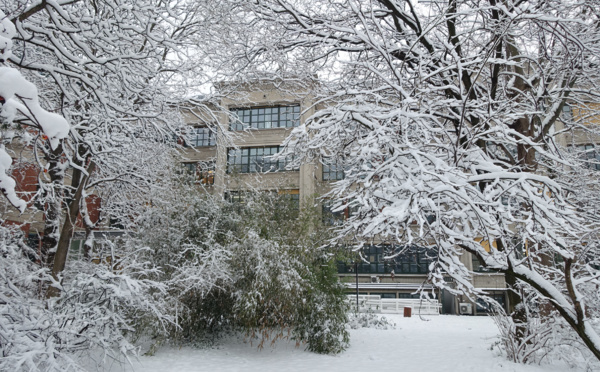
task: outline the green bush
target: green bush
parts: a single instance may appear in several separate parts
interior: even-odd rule
[[[298,207],[293,200],[274,194],[245,195],[243,204],[237,204],[195,191],[192,187],[183,185],[186,190],[163,205],[155,204],[139,220],[139,243],[151,248],[154,253],[151,259],[163,268],[162,281],[168,284],[174,300],[179,326],[172,329],[168,338],[180,342],[200,344],[213,340],[230,331],[240,331],[250,338],[256,338],[260,348],[280,338],[294,339],[298,344],[305,344],[308,350],[320,353],[339,353],[348,346],[346,306],[343,289],[337,278],[333,256],[324,249],[324,239],[328,236],[314,210]]]

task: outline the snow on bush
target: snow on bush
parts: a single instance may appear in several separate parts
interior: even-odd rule
[[[148,279],[157,272],[146,263],[135,261],[140,252],[125,253],[111,265],[80,262],[64,273],[70,278],[63,282],[61,296],[54,298],[46,299],[42,291],[52,279],[49,271],[36,263],[36,254],[22,243],[22,235],[18,229],[12,230],[2,227],[0,233],[0,345],[2,355],[0,362],[0,371],[38,371],[43,372],[84,370],[79,364],[83,354],[100,365],[109,360],[125,360],[139,351],[130,341],[130,337],[135,331],[136,325],[146,320],[163,327],[172,320],[167,316],[165,286]]]
[[[376,315],[372,310],[368,310],[370,311],[358,313],[354,312],[349,315],[349,321],[348,325],[351,329],[368,328],[387,330],[388,329],[395,329],[396,325],[393,321],[389,320],[384,316]]]
[[[316,236],[307,232],[308,223],[296,212],[290,211],[277,197],[248,195],[244,205],[237,205],[199,192],[192,187],[182,186],[169,200],[155,198],[152,208],[140,218],[139,241],[130,244],[152,248],[152,261],[164,268],[160,281],[170,284],[170,294],[175,302],[179,327],[173,327],[170,338],[179,342],[202,344],[230,331],[240,331],[261,348],[280,338],[289,338],[306,345],[309,350],[321,353],[337,353],[345,349],[348,343],[346,311],[343,290],[337,279],[333,262],[315,243]]]
[[[502,307],[490,299],[490,305],[494,312],[493,318],[498,327],[500,339],[499,343],[502,347],[503,351],[510,360],[519,363],[541,364],[543,363],[553,365],[563,362],[575,369],[590,371],[599,369],[600,365],[594,356],[566,321],[556,313],[546,299],[530,294],[522,305],[527,314],[525,327],[526,331],[522,340],[516,336],[517,328],[513,319],[507,315]],[[598,329],[597,321],[592,321],[592,326]]]

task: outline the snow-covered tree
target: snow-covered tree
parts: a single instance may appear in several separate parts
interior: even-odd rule
[[[44,133],[38,122],[25,114],[22,110],[8,112],[8,106],[4,112],[4,121],[9,123],[14,140],[32,148],[32,161],[48,173],[39,176],[40,189],[31,201],[45,205],[45,227],[42,239],[42,254],[56,277],[64,268],[70,239],[79,213],[89,229],[95,227],[86,214],[86,197],[106,186],[123,190],[123,195],[143,192],[153,180],[144,161],[146,157],[132,156],[141,147],[150,148],[154,145],[158,154],[161,144],[176,143],[175,139],[185,133],[177,106],[186,90],[174,88],[178,81],[188,89],[192,84],[186,80],[192,74],[197,82],[203,79],[197,59],[184,58],[193,46],[195,52],[200,49],[190,37],[200,37],[207,23],[212,22],[207,5],[188,1],[160,2],[117,0],[89,2],[55,2],[3,1],[1,6],[7,16],[2,19],[12,25],[12,55],[5,55],[4,63],[19,70],[23,76],[39,88],[42,105],[52,113],[59,113],[70,125],[69,135],[58,138]]]
[[[313,64],[309,73],[317,72],[322,80],[321,110],[294,131],[286,143],[288,152],[295,154],[299,162],[332,157],[344,166],[346,178],[336,183],[332,193],[357,210],[340,231],[340,237],[356,236],[365,241],[372,239],[406,246],[413,244],[432,247],[438,253],[429,278],[435,285],[447,287],[444,277],[451,276],[456,284],[450,291],[482,295],[471,283],[472,272],[459,258],[466,252],[475,255],[483,266],[505,273],[517,339],[524,343],[528,336],[526,304],[521,301],[521,291],[531,291],[555,310],[579,337],[582,343],[600,360],[600,339],[590,320],[597,315],[599,274],[595,259],[599,253],[590,236],[598,227],[588,223],[588,207],[579,207],[574,196],[580,193],[565,173],[580,166],[567,155],[566,140],[577,132],[589,133],[594,139],[594,104],[598,99],[600,41],[595,30],[599,24],[596,1],[462,1],[424,2],[393,0],[328,0],[314,1],[260,0],[249,6],[249,19],[272,31],[271,36],[245,54],[263,70],[271,68],[264,57],[294,60],[296,66]],[[585,114],[562,120],[563,111],[570,106]],[[290,64],[279,64],[282,71]]]
[[[65,275],[68,279],[53,285],[61,287],[60,295],[46,300],[39,289],[54,281],[49,269],[42,267],[35,262],[39,257],[36,252],[23,244],[21,230],[0,227],[0,343],[0,369],[8,371],[82,371],[96,363],[100,366],[109,361],[126,361],[129,357],[137,355],[138,349],[132,342],[132,337],[141,323],[153,323],[156,329],[165,332],[174,320],[170,315],[169,299],[166,295],[166,285],[150,280],[150,276],[156,276],[156,269],[138,258],[144,256],[143,250],[119,250],[119,256],[103,253],[113,260],[105,260],[99,264],[89,261],[78,261],[66,269]]]
[[[18,70],[8,67],[0,67],[0,105],[3,121],[12,122],[17,112],[36,124],[39,130],[49,141],[52,148],[56,148],[60,140],[64,139],[68,134],[69,126],[65,119],[59,115],[44,110],[40,104],[37,87],[22,76]],[[0,188],[11,204],[23,212],[26,207],[26,202],[18,198],[15,192],[15,181],[6,174],[12,164],[12,159],[5,150],[4,145],[0,145]],[[16,33],[15,27],[0,9],[0,63],[11,57],[12,49],[12,40]]]
[[[0,370],[51,371],[83,370],[76,353],[90,353],[90,360],[123,359],[138,352],[130,337],[145,319],[164,330],[171,321],[165,306],[165,285],[148,279],[157,275],[157,268],[139,259],[145,255],[139,248],[122,245],[117,253],[111,240],[95,247],[93,260],[66,260],[75,224],[80,213],[87,231],[96,227],[86,212],[86,197],[93,193],[104,197],[105,211],[116,213],[124,219],[135,217],[132,207],[149,188],[170,159],[166,154],[175,142],[181,123],[176,107],[177,97],[169,93],[166,76],[180,70],[180,60],[170,59],[170,53],[179,47],[184,51],[187,34],[197,22],[182,2],[156,3],[133,1],[55,2],[2,1],[0,16],[0,96],[3,146],[0,151],[0,187],[10,203],[21,211],[34,207],[15,194],[15,181],[8,175],[15,152],[20,150],[43,170],[38,177],[39,191],[30,202],[42,202],[45,225],[41,255],[24,244],[20,230],[0,229],[0,260],[2,275],[0,282]],[[122,198],[130,198],[128,208],[115,212]],[[178,47],[174,39],[184,40]]]

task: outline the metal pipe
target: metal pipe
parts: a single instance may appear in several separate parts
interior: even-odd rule
[[[355,261],[354,266],[356,281],[356,311],[358,314],[359,310],[359,295],[358,276],[358,263],[359,262]]]

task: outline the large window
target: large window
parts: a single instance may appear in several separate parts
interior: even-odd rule
[[[565,104],[563,107],[561,118],[566,123],[571,123],[573,120],[573,113],[572,106]]]
[[[471,254],[472,265],[474,273],[475,272],[480,272],[487,271],[485,266],[482,265],[478,258],[475,254]]]
[[[269,208],[271,212],[270,217],[273,221],[278,221],[282,219],[298,218],[300,200],[299,189],[287,189],[283,190],[264,190],[259,192],[255,192],[234,190],[226,192],[224,198],[237,207],[240,208],[250,200],[259,201]]]
[[[200,147],[215,146],[215,139],[214,134],[209,128],[205,127],[197,127],[193,128],[188,141],[185,143],[189,146],[194,147]]]
[[[336,208],[336,204],[333,200],[327,199],[323,199],[321,207],[322,215],[322,224],[329,226],[337,226],[342,224],[346,220],[356,213],[357,207],[353,205],[352,201],[345,203],[343,208],[339,210]]]
[[[249,128],[258,129],[284,128],[295,127],[299,125],[300,109],[300,105],[291,105],[289,106],[259,107],[255,108],[239,108],[230,110],[233,116],[230,126],[230,130],[237,131],[244,130]]]
[[[388,274],[393,271],[396,274],[425,274],[429,272],[429,267],[435,254],[434,250],[416,246],[404,247],[395,247],[388,245],[372,245],[370,246],[365,246],[362,251],[362,258],[357,267],[359,273],[375,273]],[[338,273],[350,273],[354,271],[354,263],[350,262],[338,262]],[[403,252],[388,260],[384,258],[392,256],[398,252]]]
[[[298,210],[299,210],[300,200],[299,189],[285,189],[287,190],[282,190],[278,191],[278,196],[279,194],[283,201],[290,205],[293,209]]]
[[[344,177],[344,173],[343,168],[341,165],[334,163],[329,163],[325,162],[322,166],[322,177],[323,181],[342,180]]]
[[[479,297],[476,301],[476,307],[477,313],[489,313],[494,311],[493,307],[488,303]],[[506,309],[506,297],[504,292],[499,292],[488,294],[488,296],[494,300],[504,309]]]
[[[82,260],[84,257],[85,249],[84,245],[85,241],[84,239],[72,239],[68,253],[68,259],[71,260]]]
[[[285,159],[273,160],[271,157],[280,151],[280,146],[272,146],[270,147],[258,147],[235,149],[230,149],[228,153],[228,160],[227,173],[246,173],[269,172],[284,171],[293,158],[291,156]]]
[[[190,162],[188,163],[183,163],[181,164],[184,169],[185,172],[190,175],[195,175],[196,171],[196,167],[197,163],[194,163]]]

